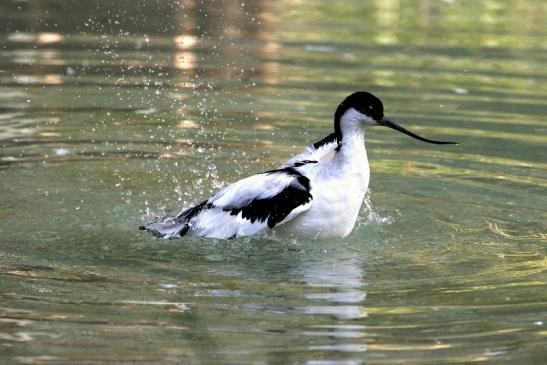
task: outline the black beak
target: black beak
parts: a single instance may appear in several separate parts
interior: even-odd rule
[[[421,141],[434,144],[458,144],[457,142],[441,141],[437,141],[424,138],[400,126],[392,121],[388,118],[387,117],[383,117],[378,123],[379,125],[388,127],[394,129],[410,136]]]

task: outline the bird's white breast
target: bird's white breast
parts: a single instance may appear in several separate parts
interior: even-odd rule
[[[313,203],[310,209],[288,222],[285,228],[288,232],[301,236],[303,235],[315,238],[345,237],[350,234],[356,222],[361,205],[368,187],[370,172],[365,152],[361,157],[350,161],[339,161],[335,159],[320,164],[317,168],[310,171],[308,176],[311,184],[311,193],[313,197]]]

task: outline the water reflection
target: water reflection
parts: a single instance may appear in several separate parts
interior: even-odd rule
[[[29,85],[37,84],[40,85],[59,85],[63,83],[63,79],[62,76],[56,74],[52,74],[37,76],[20,74],[13,77],[12,79],[16,84]]]
[[[59,33],[47,32],[42,32],[37,34],[36,40],[37,44],[48,44],[61,42],[63,39],[63,35]]]
[[[198,62],[196,54],[191,52],[177,52],[173,54],[174,62],[174,67],[178,70],[191,70],[195,69]]]
[[[338,319],[345,320],[358,319],[367,317],[367,313],[362,305],[366,297],[366,292],[361,290],[364,285],[362,281],[364,274],[361,267],[363,263],[357,258],[352,259],[346,259],[343,263],[336,261],[314,261],[304,263],[298,267],[297,274],[301,275],[308,286],[320,289],[318,292],[306,293],[304,297],[323,303],[329,303],[332,305],[318,305],[308,306],[304,309],[305,313],[312,314],[328,314],[333,316]]]
[[[180,49],[184,49],[184,50],[193,48],[198,42],[198,38],[196,36],[187,34],[185,35],[179,35],[173,38],[176,48]]]

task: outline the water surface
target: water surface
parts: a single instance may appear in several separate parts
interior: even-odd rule
[[[4,363],[25,364],[97,363],[274,364],[381,364],[500,363],[541,364],[547,355],[546,220],[547,43],[545,1],[435,1],[303,2],[299,1],[212,3],[185,1],[28,1],[2,1],[0,13],[0,354]],[[230,181],[272,168],[332,131],[332,115],[339,102],[354,90],[369,90],[383,99],[388,116],[426,137],[462,142],[459,146],[426,145],[389,129],[367,130],[367,145],[372,173],[370,191],[354,233],[346,239],[285,241],[273,236],[226,242],[193,238],[161,241],[136,230],[141,223],[200,200]]]

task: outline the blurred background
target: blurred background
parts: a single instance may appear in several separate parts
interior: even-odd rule
[[[0,5],[0,357],[5,364],[115,363],[254,364],[380,364],[503,363],[540,364],[546,359],[547,275],[546,244],[547,40],[547,2],[540,0],[278,1],[116,0],[1,0]],[[371,185],[358,224],[350,238],[326,241],[284,241],[274,236],[226,242],[193,238],[173,241],[159,240],[137,231],[137,226],[204,198],[227,183],[272,168],[332,131],[333,113],[342,98],[359,89],[372,92],[383,100],[387,115],[425,137],[461,142],[458,146],[430,146],[388,129],[367,130],[367,146],[371,167]]]

